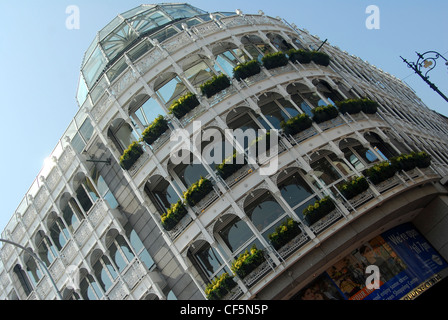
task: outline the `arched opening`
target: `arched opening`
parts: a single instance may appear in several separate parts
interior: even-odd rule
[[[270,191],[265,189],[259,189],[252,192],[247,197],[244,203],[244,211],[258,230],[267,241],[268,239],[268,235],[275,231],[276,227],[280,224],[286,216],[286,212],[280,205]]]
[[[139,139],[135,132],[134,132],[132,127],[127,122],[120,118],[113,121],[109,127],[107,135],[111,139],[114,144],[120,155],[127,149],[129,145],[135,141],[138,141]]]
[[[244,46],[245,50],[252,56],[252,59],[258,60],[261,64],[261,61],[264,55],[274,52],[273,48],[268,44],[267,44],[258,36],[254,34],[249,34],[249,35],[242,36],[241,41]]]
[[[290,118],[295,116],[299,114],[299,111],[288,101],[279,94],[273,92],[269,92],[264,94],[259,97],[258,106],[260,107],[261,111],[270,123],[275,129],[281,129],[281,123],[286,121]],[[267,129],[270,127],[265,122],[260,116],[258,119],[263,125]]]
[[[71,237],[68,229],[61,218],[54,211],[49,214],[47,221],[48,229],[50,233],[50,237],[52,241],[55,245],[59,251],[64,247]]]
[[[153,175],[148,181],[145,186],[145,191],[148,196],[155,205],[159,212],[161,214],[165,213],[170,207],[180,199],[178,195],[171,184],[165,179],[159,175]],[[175,185],[175,180],[171,182]]]
[[[235,215],[231,214],[227,214],[220,218],[218,222],[215,224],[213,233],[217,241],[221,244],[224,249],[224,252],[230,257],[235,258],[246,249],[251,247],[255,243],[259,249],[262,247],[259,240],[257,239],[247,223]]]
[[[133,122],[140,135],[159,115],[165,116],[166,112],[162,108],[156,100],[152,99],[146,94],[138,94],[130,101],[128,109],[129,115]]]
[[[303,219],[303,210],[310,205],[315,203],[318,198],[310,183],[305,178],[306,174],[301,168],[291,167],[286,169],[282,170],[277,179],[277,185],[283,198],[288,204],[299,218]]]
[[[211,282],[214,278],[224,272],[224,267],[225,265],[216,250],[207,242],[203,240],[198,240],[193,243],[190,247],[188,253],[190,260],[195,267],[198,272],[205,283]]]

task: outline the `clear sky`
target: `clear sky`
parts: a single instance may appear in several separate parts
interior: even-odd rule
[[[0,233],[5,226],[41,170],[45,158],[49,156],[77,111],[75,97],[81,61],[85,51],[98,32],[118,14],[145,3],[157,3],[131,0],[23,0],[19,1],[1,0],[0,9],[2,16],[0,20],[0,106],[1,114],[0,139],[3,150],[0,160],[2,178],[0,185]],[[270,16],[283,18],[333,44],[406,81],[429,108],[448,116],[448,104],[430,88],[401,61],[400,55],[411,61],[417,61],[416,51],[423,52],[434,50],[448,57],[448,0],[417,1],[413,0],[325,0],[313,1],[291,0],[239,0],[192,0],[188,3],[209,12],[241,10],[245,13],[257,13],[260,9]],[[448,73],[446,65],[438,65],[431,75],[431,80],[436,83],[441,91],[448,95]],[[368,30],[364,23],[369,15],[365,11],[368,5],[376,5],[380,10],[380,30]],[[66,26],[66,8],[70,5],[76,5],[80,11],[80,29],[68,30]]]

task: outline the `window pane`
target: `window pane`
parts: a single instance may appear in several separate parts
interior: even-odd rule
[[[114,209],[118,207],[119,205],[116,199],[113,195],[111,191],[108,191],[104,197],[104,198],[108,204],[111,209]]]
[[[205,246],[198,252],[195,254],[197,260],[208,277],[212,277],[220,267],[222,264],[221,260],[220,260],[218,255],[214,249],[208,245],[206,246]]]
[[[218,232],[230,250],[233,252],[235,251],[246,242],[253,236],[253,234],[248,225],[243,221],[238,219],[231,223],[222,230]]]
[[[267,226],[273,222],[282,215],[283,215],[284,211],[281,207],[275,200],[271,195],[267,197],[261,197],[253,202],[249,207],[245,209],[246,213],[251,219],[254,224],[260,231],[264,230]]]
[[[292,208],[314,193],[310,186],[297,174],[280,183],[279,188],[283,197],[289,205]]]

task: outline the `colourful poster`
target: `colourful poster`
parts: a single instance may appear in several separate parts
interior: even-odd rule
[[[421,284],[434,276],[439,272],[448,267],[446,262],[416,229],[410,222],[396,227],[370,240],[333,265],[323,274],[299,292],[295,298],[304,300],[312,298],[337,299],[362,300],[396,300],[402,298]],[[371,274],[366,270],[370,266],[375,266],[378,273],[379,287],[368,288],[367,284],[373,284]]]

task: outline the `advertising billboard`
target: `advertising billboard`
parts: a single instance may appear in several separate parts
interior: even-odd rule
[[[448,267],[447,263],[426,240],[410,222],[391,229],[368,241],[334,264],[296,295],[294,299],[309,300],[338,300],[342,299],[355,300],[398,300],[416,296],[412,293],[424,283],[439,278],[438,273]]]

